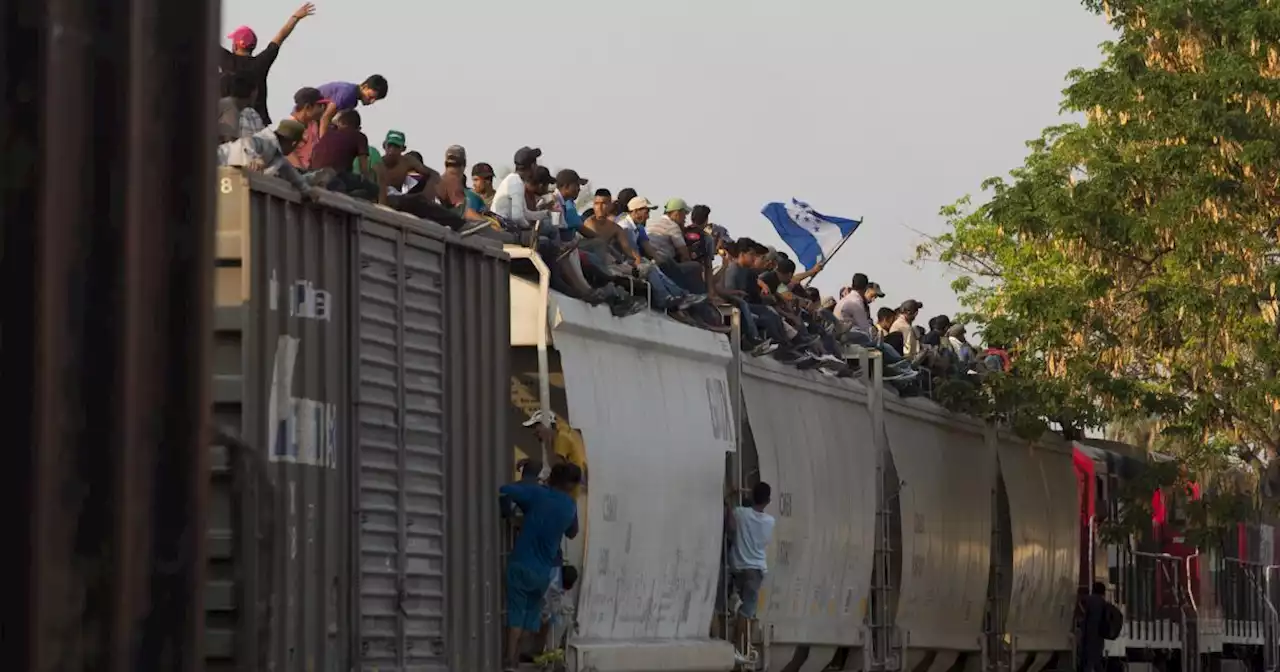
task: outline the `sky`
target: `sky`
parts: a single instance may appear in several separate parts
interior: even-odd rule
[[[769,245],[783,245],[760,211],[766,203],[797,198],[830,215],[864,219],[863,224],[814,282],[826,294],[833,294],[859,270],[882,285],[889,306],[913,297],[924,304],[923,316],[960,311],[945,268],[908,264],[923,236],[946,231],[938,209],[968,194],[981,202],[980,182],[1020,165],[1027,141],[1057,122],[1066,72],[1100,63],[1099,44],[1114,36],[1104,22],[1072,0],[880,1],[862,0],[570,0],[425,3],[407,0],[317,1],[317,14],[302,21],[285,43],[268,79],[272,117],[286,117],[296,88],[381,74],[389,80],[389,97],[361,111],[365,131],[376,145],[390,128],[401,130],[432,167],[441,169],[446,146],[463,144],[471,161],[510,167],[515,149],[526,145],[543,149],[543,162],[554,170],[573,167],[596,187],[634,188],[655,203],[674,197],[711,206],[712,221]],[[264,46],[301,3],[290,0],[223,0],[223,36],[239,25],[252,26]]]

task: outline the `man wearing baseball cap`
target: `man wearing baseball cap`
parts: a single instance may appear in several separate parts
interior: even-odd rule
[[[305,133],[305,128],[297,121],[286,119],[278,124],[276,128],[264,130],[256,134],[219,145],[217,152],[219,166],[230,166],[282,177],[306,196],[311,193],[310,187],[303,177],[285,158]]]
[[[237,73],[246,73],[256,93],[250,107],[256,110],[264,123],[268,126],[272,123],[266,107],[268,98],[267,87],[268,74],[278,55],[280,47],[301,20],[316,13],[314,3],[307,2],[293,13],[267,46],[258,55],[253,53],[257,46],[257,36],[249,26],[239,26],[227,36],[231,43],[231,50],[221,49],[219,56],[220,82],[220,96],[229,96],[233,76]]]
[[[539,218],[528,211],[525,204],[526,182],[532,182],[537,175],[538,161],[542,154],[539,148],[523,147],[516,151],[514,157],[515,171],[505,177],[496,189],[490,208],[492,212],[504,220],[510,225],[522,230],[528,228]]]
[[[302,124],[307,130],[302,141],[298,143],[288,157],[290,163],[300,170],[309,170],[311,165],[311,156],[318,141],[316,126],[329,101],[325,99],[319,90],[312,87],[304,87],[295,92],[294,99],[294,107],[290,118]]]
[[[457,230],[466,235],[471,231],[489,227],[489,222],[481,214],[483,204],[478,195],[466,188],[466,175],[467,157],[465,148],[459,145],[452,145],[445,150],[445,168],[437,187],[436,195],[440,205],[448,209],[455,215],[467,222]]]
[[[691,209],[683,198],[671,198],[666,203],[663,216],[645,226],[647,236],[656,255],[655,259],[666,274],[674,279],[684,288],[695,293],[705,293],[710,277],[704,270],[703,264],[692,259],[685,238],[685,227]]]

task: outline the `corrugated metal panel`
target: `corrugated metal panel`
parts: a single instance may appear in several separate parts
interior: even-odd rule
[[[443,244],[407,230],[363,220],[359,237],[359,354],[357,359],[359,440],[358,447],[358,549],[361,664],[367,668],[401,669],[423,666],[442,668],[445,663],[445,447],[443,411]]]
[[[587,556],[580,586],[577,631],[570,639],[581,668],[590,664],[601,670],[637,655],[653,666],[625,669],[687,669],[679,665],[710,655],[732,667],[732,652],[726,643],[707,640],[718,576],[722,527],[724,455],[735,448],[726,374],[730,351],[724,338],[647,313],[622,320],[573,300],[559,302],[554,337],[563,367],[571,418],[583,435],[591,468],[586,511]]]
[[[212,79],[217,2],[172,3],[132,0],[111,6],[80,0],[17,1],[0,4],[0,132],[4,135],[0,174],[0,272],[5,283],[0,376],[5,392],[3,511],[7,555],[20,565],[5,572],[5,598],[0,603],[6,669],[195,670],[201,663],[205,496],[208,488],[208,257],[212,243],[211,168],[207,144],[214,112]]]
[[[360,225],[358,266],[359,298],[359,355],[355,362],[359,384],[359,524],[357,546],[360,665],[367,670],[496,670],[500,652],[500,524],[495,497],[508,451],[504,419],[509,371],[507,261],[498,247],[464,244],[440,229],[420,226],[406,217],[375,212],[366,215]]]
[[[263,591],[240,578],[229,599],[226,583],[210,585],[209,594],[221,595],[220,629],[210,637],[222,642],[225,662],[262,660],[264,647],[274,669],[495,670],[500,646],[500,547],[496,492],[509,451],[503,422],[509,373],[507,259],[495,242],[462,240],[444,228],[341,196],[320,192],[317,203],[300,203],[295,192],[278,180],[228,169],[219,174],[220,216],[216,294],[220,308],[215,365],[219,420],[236,427],[272,460],[279,561],[272,576],[279,596],[270,605],[268,636],[255,629],[242,607]],[[264,551],[231,544],[244,558],[212,558],[245,575]],[[232,534],[234,522],[251,527],[244,515],[224,514],[211,531],[215,538]],[[226,503],[251,510],[244,492]]]
[[[975,651],[979,646],[989,574],[992,517],[991,492],[995,484],[996,468],[994,447],[987,444],[984,427],[972,421],[948,421],[928,402],[912,399],[885,403],[885,429],[896,472],[902,483],[899,495],[902,545],[900,590],[896,624],[908,639],[911,650],[943,649],[954,651]]]
[[[1005,630],[1016,638],[1017,649],[1022,652],[1069,650],[1078,562],[1079,525],[1077,508],[1063,503],[1074,501],[1077,486],[1070,454],[1064,446],[1036,445],[1010,437],[999,437],[991,430],[989,440],[998,442],[997,453],[1008,497],[1012,544],[1011,591]]]
[[[865,391],[858,382],[817,378],[817,373],[800,371],[767,358],[743,363],[743,395],[759,461],[760,479],[773,487],[773,502],[767,511],[777,519],[768,559],[769,571],[760,594],[761,619],[769,625],[774,643],[855,646],[862,644],[864,610],[870,593],[875,544],[877,456]]]
[[[304,204],[282,182],[248,176],[234,169],[222,169],[217,180],[219,213],[216,298],[220,325],[215,353],[215,412],[220,421],[239,430],[246,443],[263,452],[270,464],[277,549],[270,586],[254,579],[273,558],[255,557],[256,547],[238,543],[234,550],[245,555],[230,562],[239,569],[235,601],[216,614],[221,628],[210,632],[210,640],[222,642],[209,663],[233,668],[264,659],[276,670],[342,669],[347,664],[349,639],[341,631],[350,625],[348,550],[349,518],[345,474],[350,473],[349,348],[351,231],[355,217],[339,208]],[[260,619],[270,619],[269,636],[263,641]],[[256,527],[242,516],[237,520],[251,531]]]
[[[446,563],[450,576],[445,603],[449,632],[447,640],[449,671],[460,672],[499,670],[502,634],[501,622],[502,528],[495,494],[510,472],[510,443],[506,421],[511,371],[509,336],[509,260],[499,252],[451,243],[447,249],[444,292],[446,316],[445,329],[446,435],[449,447],[446,459],[447,498]]]

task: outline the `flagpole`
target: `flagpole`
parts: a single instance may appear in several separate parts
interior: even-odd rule
[[[850,238],[856,230],[856,229],[843,237],[841,241],[831,252],[818,262],[824,265],[833,257]],[[802,286],[808,286],[816,275],[807,277],[802,283]],[[859,227],[861,223],[861,220],[859,220]]]

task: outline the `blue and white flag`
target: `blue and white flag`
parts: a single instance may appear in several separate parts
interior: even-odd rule
[[[794,199],[789,203],[770,203],[763,208],[762,213],[773,225],[779,236],[795,253],[800,264],[809,270],[820,261],[825,261],[844,240],[856,230],[863,221],[824,215],[815,211],[808,204]]]

